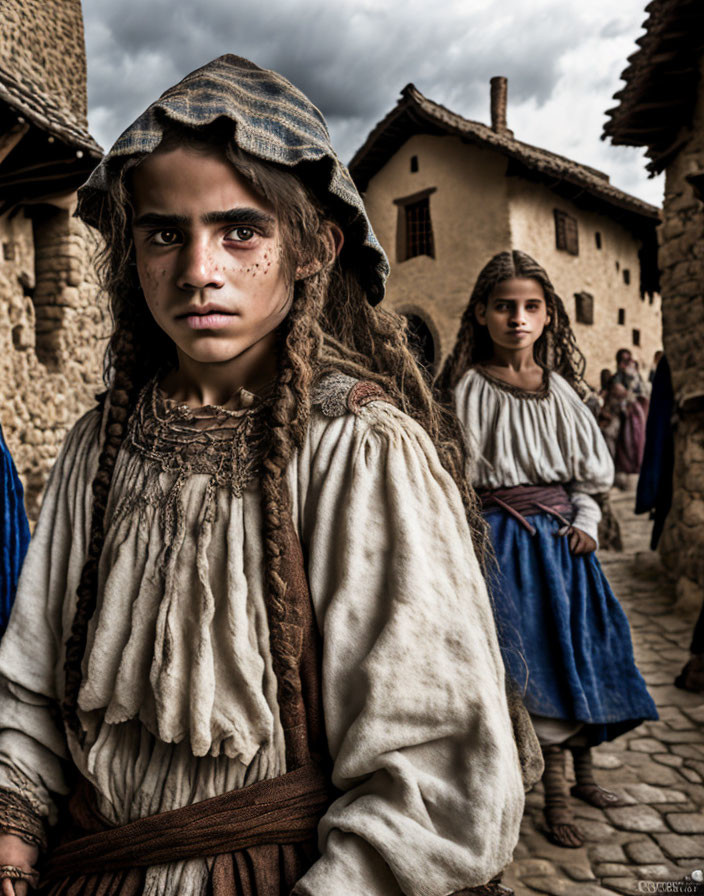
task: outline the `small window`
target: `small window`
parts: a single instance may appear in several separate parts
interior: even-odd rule
[[[577,222],[575,218],[563,211],[556,209],[554,211],[555,226],[556,248],[567,252],[575,256],[579,254],[578,233]]]
[[[575,293],[576,322],[591,325],[594,323],[594,296],[586,292]]]
[[[397,244],[397,256],[399,262],[423,255],[435,258],[433,230],[430,214],[429,198],[436,188],[431,188],[406,198],[393,201],[398,207]]]
[[[623,273],[623,278],[624,284],[629,285],[631,281],[630,274],[630,270],[628,269],[624,269],[622,273]]]
[[[602,245],[602,240],[601,233],[599,232],[595,232],[595,240],[596,248],[601,251]]]
[[[621,325],[625,325],[625,309],[621,308],[619,309],[618,310],[618,324]]]
[[[615,267],[617,272],[619,272],[620,268],[620,263],[617,259],[615,262]]]
[[[418,159],[417,155],[413,155],[410,160],[410,169],[411,173],[416,173],[419,169]]]
[[[640,346],[640,329],[632,329],[632,344],[635,346]]]
[[[422,255],[434,256],[433,237],[429,205],[429,199],[426,197],[418,202],[409,204],[405,207],[406,227],[406,258]]]

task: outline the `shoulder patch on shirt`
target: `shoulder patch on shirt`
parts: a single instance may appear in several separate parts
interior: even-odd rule
[[[358,413],[361,409],[372,401],[381,400],[393,403],[382,387],[375,383],[367,380],[359,380],[340,372],[335,372],[323,376],[314,388],[312,399],[313,405],[318,405],[325,416],[332,417],[341,416],[349,412]]]

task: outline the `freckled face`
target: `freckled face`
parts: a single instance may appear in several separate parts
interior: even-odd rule
[[[478,304],[475,311],[476,317],[480,324],[487,326],[491,340],[501,348],[514,350],[530,348],[538,340],[550,318],[542,287],[536,280],[529,278],[512,278],[498,284],[493,290],[486,305]]]
[[[199,363],[222,363],[236,358],[276,328],[288,313],[292,294],[283,270],[279,228],[271,206],[240,176],[222,154],[215,152],[204,154],[184,147],[152,154],[135,169],[133,180],[134,210],[133,228],[138,276],[148,306],[156,322],[173,341],[178,350]]]

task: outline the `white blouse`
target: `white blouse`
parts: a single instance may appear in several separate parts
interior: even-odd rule
[[[601,510],[591,495],[608,492],[613,482],[614,472],[613,462],[594,416],[563,377],[553,372],[549,374],[546,391],[527,393],[509,387],[471,367],[455,387],[456,412],[462,424],[471,458],[471,478],[475,487],[491,489],[521,485],[561,483],[567,486],[575,512],[573,523],[596,540]]]
[[[323,639],[322,680],[325,721],[335,786],[344,791],[324,815],[318,832],[322,856],[295,887],[299,896],[442,896],[489,879],[510,861],[523,809],[523,786],[504,690],[504,677],[491,610],[457,489],[424,430],[392,405],[377,400],[356,412],[331,417],[315,406],[306,439],[287,470],[295,521],[308,560],[307,571],[318,625]],[[97,790],[100,811],[115,824],[190,804],[286,771],[264,597],[262,523],[258,483],[214,485],[210,476],[198,472],[183,478],[123,444],[118,457],[109,500],[97,609],[90,624],[78,710],[87,735],[82,747],[56,718],[64,690],[64,645],[70,631],[90,525],[90,487],[98,462],[101,416],[95,409],[76,423],[53,470],[20,581],[15,608],[0,647],[0,786],[22,793],[42,814],[55,818],[53,795],[67,792],[62,765],[69,758]],[[207,859],[148,868],[145,893],[199,896],[206,891]]]

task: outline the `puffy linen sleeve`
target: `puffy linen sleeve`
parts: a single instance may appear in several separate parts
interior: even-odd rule
[[[565,433],[559,436],[566,441],[565,450],[571,452],[572,458],[573,477],[569,487],[570,498],[575,510],[573,525],[584,531],[598,543],[598,525],[601,518],[601,508],[592,495],[606,494],[613,484],[614,474],[613,461],[595,417],[575,392],[563,378],[553,374],[551,380],[559,398],[564,404],[567,417],[571,416],[573,421],[569,439]]]
[[[335,786],[343,791],[320,822],[321,857],[293,890],[299,896],[395,896],[443,896],[487,881],[509,862],[518,836],[524,797],[518,757],[506,703],[504,676],[491,609],[457,488],[440,463],[431,440],[417,424],[388,404],[375,402],[354,415],[330,421],[311,455],[311,473],[300,515],[313,601],[323,640],[322,676],[324,709]]]
[[[8,627],[0,645],[0,788],[22,798],[37,816],[54,820],[55,812],[51,794],[67,792],[61,764],[68,754],[59,706],[63,691],[63,661],[65,634],[72,621],[75,591],[85,557],[90,508],[90,486],[97,464],[100,417],[97,409],[84,416],[69,434],[48,482],[38,522],[24,562]]]

